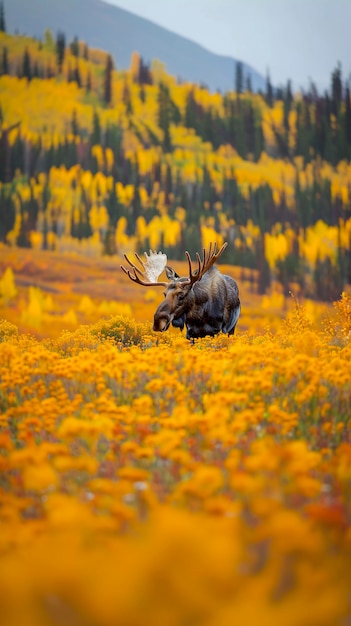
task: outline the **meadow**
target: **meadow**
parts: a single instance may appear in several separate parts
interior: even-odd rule
[[[351,407],[351,298],[346,294],[323,311],[292,298],[285,305],[278,292],[264,298],[251,292],[249,283],[242,281],[243,314],[234,337],[221,336],[199,340],[191,345],[179,331],[152,333],[152,313],[162,295],[132,284],[120,270],[118,258],[96,260],[23,249],[1,248],[0,321],[0,600],[3,626],[184,626],[271,625],[298,626],[345,626],[350,623],[351,535],[351,446],[349,420]]]

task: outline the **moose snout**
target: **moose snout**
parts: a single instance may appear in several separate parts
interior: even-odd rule
[[[170,316],[163,315],[161,316],[154,317],[153,330],[157,332],[162,332],[167,330],[170,324],[171,320]]]
[[[154,317],[153,330],[157,332],[163,332],[167,330],[172,320],[171,312],[168,305],[166,301],[163,301],[159,306],[155,312]]]

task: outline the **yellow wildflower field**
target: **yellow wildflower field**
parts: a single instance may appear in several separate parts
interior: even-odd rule
[[[119,315],[46,340],[20,333],[16,326],[5,320],[0,323],[0,597],[2,626],[184,626],[271,625],[288,626],[343,626],[350,621],[351,539],[351,443],[349,421],[351,409],[351,299],[344,294],[322,329],[315,327],[298,305],[274,333],[256,334],[242,331],[233,337],[221,336],[188,343],[180,332],[158,335],[147,325]]]

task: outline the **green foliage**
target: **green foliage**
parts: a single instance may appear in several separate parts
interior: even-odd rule
[[[106,63],[104,81],[104,90],[103,99],[106,106],[112,103],[112,80],[113,62],[112,58],[110,54],[107,55]]]
[[[144,349],[150,347],[156,343],[169,343],[170,339],[165,335],[160,338],[158,335],[151,333],[149,324],[145,324],[137,323],[133,320],[122,316],[117,316],[108,321],[102,321],[91,327],[90,331],[93,336],[104,342],[108,339],[122,349],[133,346],[137,346]]]
[[[11,196],[10,189],[10,185],[2,185],[0,188],[0,242],[5,243],[7,234],[11,231],[15,223],[15,217],[16,215],[15,206]]]
[[[6,32],[6,25],[5,18],[4,5],[3,1],[1,1],[0,6],[0,32]]]
[[[18,338],[18,328],[7,320],[0,320],[0,343],[8,341],[11,337],[12,342],[17,336]]]
[[[56,43],[56,47],[57,63],[59,71],[60,72],[62,71],[62,67],[65,55],[65,36],[63,32],[59,31],[57,35]]]

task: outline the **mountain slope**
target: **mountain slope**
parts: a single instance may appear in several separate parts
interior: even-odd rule
[[[219,90],[225,92],[233,89],[236,59],[215,54],[195,43],[134,14],[100,0],[4,0],[7,28],[10,33],[18,32],[41,37],[46,28],[50,28],[56,37],[57,31],[62,30],[70,42],[75,35],[87,42],[89,46],[101,48],[111,53],[118,69],[129,67],[132,51],[138,51],[146,63],[156,58],[165,63],[168,73],[187,81],[205,84],[212,91]],[[244,76],[250,75],[253,91],[265,88],[265,79],[251,67],[243,63]]]

